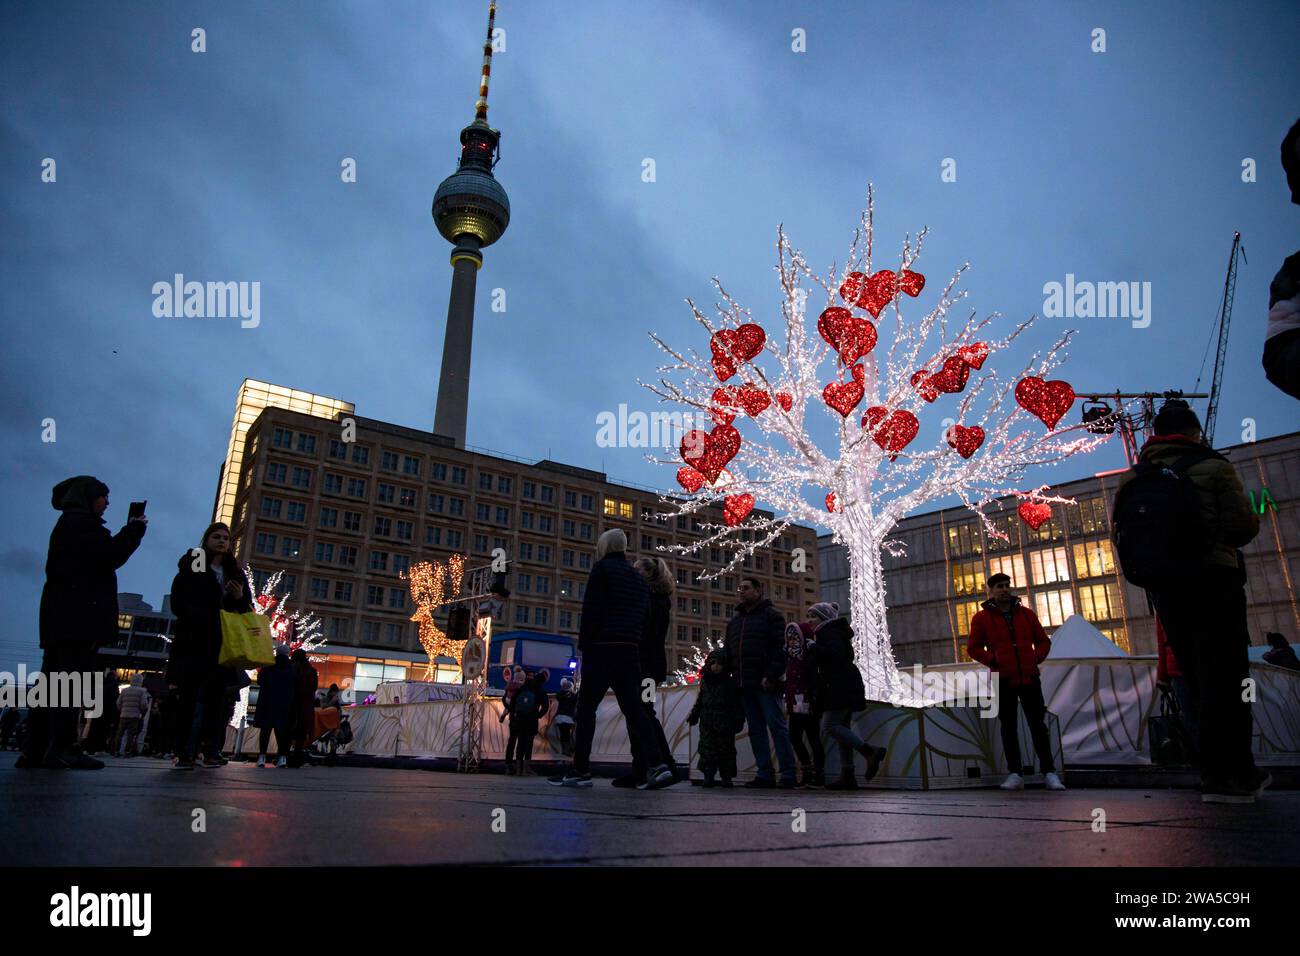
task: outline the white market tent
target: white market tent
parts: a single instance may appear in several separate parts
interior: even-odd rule
[[[1051,659],[1125,657],[1127,653],[1107,638],[1090,623],[1079,614],[1073,614],[1051,636],[1052,646],[1050,655]]]

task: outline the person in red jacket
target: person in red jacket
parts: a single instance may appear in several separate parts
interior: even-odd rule
[[[1045,719],[1046,707],[1042,691],[1038,666],[1049,655],[1051,643],[1035,614],[1011,593],[1009,575],[1000,573],[990,576],[986,584],[990,598],[972,618],[968,655],[997,673],[1000,729],[1009,772],[1001,788],[1007,790],[1023,790],[1017,723],[1017,701],[1024,712],[1048,790],[1064,790],[1065,786],[1055,771]]]
[[[1157,614],[1156,626],[1158,653],[1157,684],[1160,690],[1172,693],[1178,707],[1182,723],[1196,746],[1197,739],[1196,699],[1169,643],[1162,622]]]

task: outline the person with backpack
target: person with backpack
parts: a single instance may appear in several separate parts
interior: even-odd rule
[[[550,672],[544,669],[528,677],[511,700],[510,711],[510,738],[517,743],[513,771],[508,765],[507,772],[522,776],[533,775],[532,756],[534,741],[539,728],[540,719],[549,711],[550,702],[545,687]]]
[[[989,598],[972,618],[967,651],[971,659],[987,666],[997,674],[998,716],[1004,752],[1008,767],[1008,778],[999,786],[1005,790],[1024,790],[1018,733],[1018,710],[1023,709],[1038,760],[1044,772],[1046,789],[1060,792],[1067,789],[1056,772],[1045,720],[1046,709],[1038,667],[1050,653],[1051,643],[1036,615],[1011,593],[1011,578],[1005,573],[996,573],[987,579]]]
[[[1171,398],[1154,419],[1154,434],[1144,445],[1137,465],[1120,481],[1112,525],[1118,558],[1126,580],[1148,591],[1178,664],[1189,682],[1197,719],[1203,803],[1251,803],[1272,778],[1256,769],[1252,754],[1252,717],[1242,689],[1249,675],[1247,618],[1244,563],[1238,550],[1256,537],[1260,523],[1229,460],[1203,444],[1200,421],[1185,401]]]

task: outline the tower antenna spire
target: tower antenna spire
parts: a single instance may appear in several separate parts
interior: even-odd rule
[[[486,123],[487,118],[489,85],[493,47],[493,39],[496,4],[495,0],[491,0],[489,6],[487,32],[483,49],[483,59],[478,100],[476,102],[475,121],[480,121]]]

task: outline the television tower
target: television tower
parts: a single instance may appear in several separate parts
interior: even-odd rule
[[[509,223],[509,199],[491,172],[499,159],[500,131],[487,124],[488,95],[496,2],[490,2],[479,91],[474,120],[459,133],[462,146],[457,171],[442,182],[433,198],[432,215],[439,233],[453,244],[450,260],[453,272],[433,432],[453,439],[457,448],[465,445],[476,275],[484,260],[480,250],[498,240]]]

